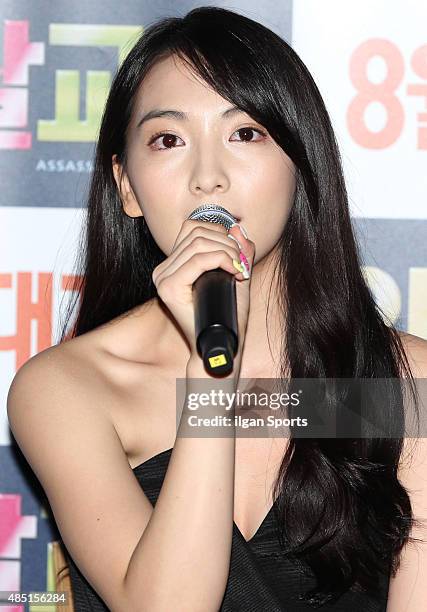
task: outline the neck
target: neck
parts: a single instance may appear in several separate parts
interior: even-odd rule
[[[280,376],[280,365],[282,361],[282,340],[283,316],[281,302],[278,290],[278,269],[273,257],[271,256],[257,263],[253,268],[250,291],[250,307],[241,364],[241,378],[262,377],[266,378]]]

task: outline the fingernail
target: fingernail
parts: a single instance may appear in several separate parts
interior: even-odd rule
[[[233,266],[240,272],[244,275],[245,273],[245,269],[243,264],[238,262],[236,259],[233,259]]]
[[[249,263],[243,251],[240,251],[240,259],[243,264],[249,269],[250,267]]]
[[[241,263],[244,269],[242,273],[245,279],[248,279],[250,276],[250,266],[248,261],[246,257],[243,252],[240,252],[240,257]]]
[[[228,237],[235,241],[239,247],[240,251],[242,248],[242,247],[239,242],[233,235],[229,234],[227,234],[227,238]]]
[[[237,225],[240,229],[245,238],[248,239],[248,237],[247,233],[245,229],[242,225],[237,223],[234,223],[230,226],[233,227]]]

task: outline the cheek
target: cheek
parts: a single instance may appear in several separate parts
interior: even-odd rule
[[[175,220],[169,212],[172,208],[174,201],[176,201],[176,188],[173,187],[173,181],[165,180],[164,176],[160,177],[156,175],[156,170],[147,166],[142,170],[132,169],[132,186],[144,216],[149,229],[155,241],[159,247],[167,256],[170,254],[180,228],[174,226]]]
[[[296,181],[294,171],[287,166],[283,169],[283,165],[271,178],[269,185],[271,192],[271,201],[275,203],[274,217],[281,232],[289,217],[293,205],[295,193]]]
[[[253,204],[254,234],[259,234],[255,240],[257,244],[256,262],[263,258],[275,247],[281,236],[293,206],[296,182],[293,171],[288,165],[284,167],[283,162],[281,164],[265,166],[261,187],[258,191],[259,197],[257,196],[256,201],[252,200]],[[264,205],[260,206],[260,197]],[[248,215],[248,225],[249,219],[252,215]]]
[[[156,243],[166,256],[169,256],[172,251],[173,246],[180,228],[175,228],[175,220],[169,211],[171,205],[166,199],[156,201],[152,200],[147,200],[148,204],[144,208],[145,219],[149,229]]]
[[[154,240],[158,246],[166,256],[170,255],[180,228],[174,228],[174,221],[168,213],[167,210],[159,210],[150,205],[145,214],[145,219],[151,234]]]
[[[134,179],[133,183],[135,192],[143,206],[145,202],[154,204],[155,205],[159,202],[167,202],[173,191],[172,187],[173,183],[165,177],[164,172],[160,171],[159,167],[143,163],[132,169],[132,175]]]
[[[272,193],[280,194],[282,200],[286,202],[292,203],[296,183],[295,178],[295,171],[292,163],[290,160],[286,162],[281,161],[280,163],[272,164],[266,170],[265,175],[268,180],[268,187]]]
[[[254,213],[258,216],[258,221],[266,220],[267,214],[272,228],[272,232],[280,234],[288,218],[293,205],[295,193],[296,182],[293,168],[288,164],[275,160],[275,162],[258,169],[258,194],[257,201],[253,203],[255,207]],[[260,206],[261,201],[265,206]]]

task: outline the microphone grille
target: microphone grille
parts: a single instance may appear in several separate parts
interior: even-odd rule
[[[188,219],[193,219],[222,224],[228,231],[232,225],[237,222],[236,218],[231,213],[221,206],[217,205],[210,205],[202,205],[192,211],[188,217]]]

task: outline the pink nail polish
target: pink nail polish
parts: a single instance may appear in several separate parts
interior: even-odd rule
[[[248,261],[246,257],[242,251],[240,253],[240,260],[244,263],[248,270],[249,270],[250,266]]]
[[[243,272],[242,272],[245,279],[249,279],[250,275],[250,266],[248,261],[246,257],[243,252],[239,253],[241,263],[243,268],[244,268]]]

